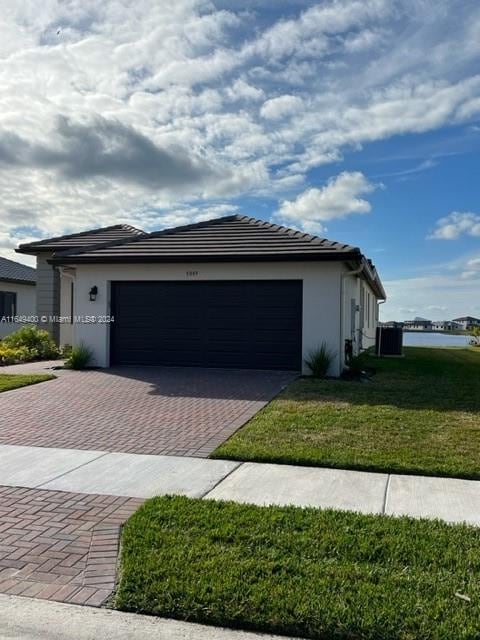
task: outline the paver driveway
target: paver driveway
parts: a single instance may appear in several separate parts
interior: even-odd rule
[[[83,371],[58,371],[58,379],[0,394],[0,444],[10,444],[151,454],[180,455],[205,457],[247,421],[288,383],[296,376],[289,372],[163,367],[124,367],[116,369]],[[23,370],[38,370],[38,365],[22,365],[14,367],[5,367],[2,372],[19,373]]]

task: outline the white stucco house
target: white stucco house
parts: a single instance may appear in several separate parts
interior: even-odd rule
[[[432,321],[432,331],[454,331],[462,329],[461,325],[454,321],[445,320],[441,321]]]
[[[480,327],[480,319],[475,317],[469,316],[464,316],[455,319],[452,321],[458,324],[460,329],[466,330],[470,330],[475,327]]]
[[[417,317],[413,320],[407,320],[403,322],[403,326],[404,330],[417,331],[431,331],[433,327],[432,321],[421,317]]]
[[[35,269],[26,265],[1,257],[0,258],[0,339],[23,326],[21,322],[15,322],[14,318],[21,316],[27,317],[34,316],[36,308],[36,273]]]
[[[355,353],[374,344],[379,302],[385,300],[385,292],[375,267],[357,247],[324,239],[240,214],[147,234],[125,224],[20,245],[17,251],[37,256],[38,287],[37,314],[61,344],[86,344],[93,352],[96,366],[131,364],[298,370],[308,374],[304,361],[309,352],[324,342],[336,353],[330,374],[339,375],[344,367],[349,344]]]

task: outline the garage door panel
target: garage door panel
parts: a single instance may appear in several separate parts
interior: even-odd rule
[[[205,345],[208,345],[208,349],[212,348],[216,345],[222,345],[228,343],[229,347],[232,344],[238,346],[238,349],[244,349],[248,347],[252,341],[251,337],[246,332],[242,331],[220,332],[212,331],[210,332],[206,332],[203,337]]]
[[[159,331],[182,331],[184,336],[186,331],[198,332],[201,326],[201,317],[193,315],[187,317],[184,315],[176,316],[170,315],[167,317],[159,317],[155,324]]]
[[[252,281],[150,282],[112,282],[112,313],[116,319],[111,328],[111,364],[155,364],[168,365],[299,370],[301,366],[302,294],[302,281]]]
[[[239,314],[233,313],[231,316],[225,315],[215,317],[205,316],[204,321],[204,326],[207,331],[226,331],[230,330],[241,331],[248,331],[248,327],[251,326],[250,318],[248,314]]]
[[[286,339],[294,334],[301,332],[301,327],[289,320],[276,319],[276,327],[274,331],[278,335],[279,339],[281,334],[285,335]],[[271,331],[271,323],[264,319],[261,320],[257,320],[254,330],[256,331],[269,332]]]
[[[136,339],[137,335],[143,331],[148,330],[149,341],[156,337],[160,339],[177,336],[183,338],[188,339],[190,333],[194,337],[198,338],[200,334],[200,329],[198,325],[193,323],[180,321],[177,323],[173,322],[164,322],[160,323],[156,322],[147,323],[139,322],[138,325],[130,324],[127,326],[121,326],[118,322],[115,327],[115,334],[117,338],[126,339]],[[167,331],[169,336],[164,336]]]

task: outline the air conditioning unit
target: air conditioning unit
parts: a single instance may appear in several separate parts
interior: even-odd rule
[[[403,331],[401,327],[380,327],[382,326],[376,328],[376,344],[375,351],[377,356],[403,356]]]

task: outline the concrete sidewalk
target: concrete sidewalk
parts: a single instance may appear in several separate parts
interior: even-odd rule
[[[196,624],[101,609],[64,604],[13,596],[0,595],[0,640],[164,640],[266,640],[280,637],[213,627]]]
[[[201,498],[231,500],[245,503],[308,506],[346,510],[368,513],[431,518],[439,518],[452,523],[465,522],[480,527],[480,481],[386,474],[284,465],[248,463],[169,456],[156,456],[76,450],[0,445],[0,485],[46,489],[79,493],[146,498],[157,495],[178,494]]]

